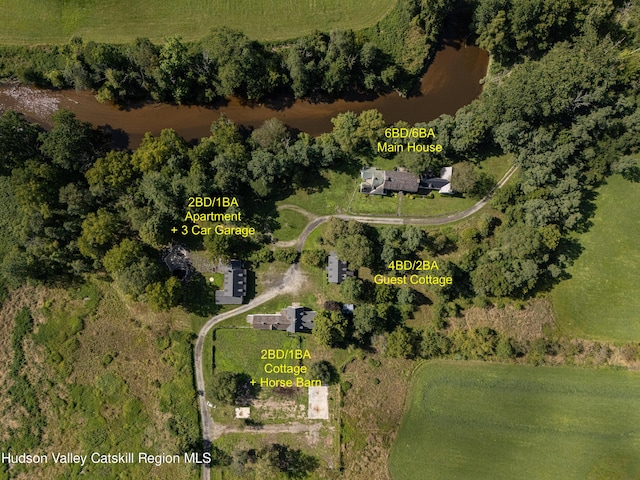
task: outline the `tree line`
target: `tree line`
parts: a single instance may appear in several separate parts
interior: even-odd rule
[[[0,77],[10,78],[50,88],[92,89],[100,102],[124,103],[142,99],[182,104],[209,104],[231,95],[254,101],[262,101],[278,93],[289,94],[295,98],[334,98],[349,92],[365,92],[376,93],[393,89],[406,94],[422,70],[442,29],[445,18],[454,6],[445,0],[399,0],[390,15],[374,26],[363,31],[339,30],[326,33],[319,31],[286,43],[261,43],[252,40],[242,33],[226,28],[215,29],[206,37],[194,42],[186,42],[178,37],[169,37],[161,44],[155,44],[145,38],[139,38],[127,45],[100,44],[75,37],[63,46],[0,47]]]
[[[640,70],[637,56],[639,7],[615,2],[487,1],[480,1],[476,10],[476,27],[482,41],[487,32],[487,10],[512,19],[523,10],[548,13],[519,35],[537,42],[535,48],[526,43],[507,56],[504,44],[516,40],[505,30],[500,45],[486,44],[495,59],[480,98],[451,116],[445,115],[427,125],[436,130],[446,158],[479,162],[493,154],[510,154],[519,168],[518,181],[496,192],[492,205],[504,214],[499,218],[500,226],[488,234],[467,231],[466,253],[455,265],[463,287],[452,293],[449,300],[467,296],[521,298],[562,278],[564,268],[580,250],[572,235],[588,228],[591,205],[591,191],[613,173],[622,173],[633,182],[638,180],[637,160],[632,156],[639,150],[638,122],[640,107],[637,91]],[[563,21],[571,25],[565,29],[538,25],[545,17],[548,21],[553,8],[568,9]],[[602,28],[613,23],[614,27]]]

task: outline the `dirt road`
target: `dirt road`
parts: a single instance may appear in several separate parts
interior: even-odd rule
[[[219,315],[210,318],[201,329],[198,335],[195,348],[194,359],[203,437],[206,448],[223,433],[234,431],[227,427],[215,424],[210,416],[207,404],[203,368],[203,350],[205,337],[213,326],[225,320],[246,312],[284,293],[294,292],[303,281],[303,277],[298,264],[294,264],[288,269],[280,283],[252,300],[247,304]],[[331,215],[318,217],[297,206],[286,205],[280,208],[295,210],[308,217],[310,221],[296,240],[277,243],[281,247],[295,245],[297,251],[301,252],[308,237],[318,226],[326,222],[332,217],[372,224],[401,225],[440,225],[454,222],[471,216],[487,204],[497,189],[502,188],[515,172],[517,167],[513,166],[505,174],[491,192],[473,206],[463,211],[448,216],[425,218],[376,217],[351,215]],[[286,426],[264,426],[260,431],[264,432],[285,427],[283,431],[300,432],[309,430],[310,426],[301,424],[297,425],[291,430],[286,430]],[[202,480],[210,480],[210,468],[204,467],[202,473]]]

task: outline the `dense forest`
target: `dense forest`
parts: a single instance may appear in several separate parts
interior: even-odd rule
[[[188,144],[172,130],[165,130],[157,137],[147,134],[134,152],[111,150],[108,134],[78,120],[70,111],[60,111],[53,118],[53,127],[48,132],[11,110],[0,117],[0,147],[4,153],[3,171],[5,185],[13,194],[10,208],[15,209],[6,231],[10,233],[0,270],[5,285],[16,286],[26,279],[43,282],[64,281],[87,272],[104,271],[116,279],[125,292],[138,299],[146,299],[157,309],[166,309],[182,301],[179,283],[159,261],[164,247],[175,242],[185,243],[194,248],[206,248],[213,258],[243,257],[256,263],[273,260],[274,253],[267,247],[276,200],[286,197],[298,189],[325,188],[315,180],[322,169],[336,169],[356,173],[372,152],[386,125],[381,115],[373,110],[356,115],[349,112],[335,117],[333,131],[315,138],[292,131],[277,119],[271,119],[250,133],[223,117],[212,124],[210,136],[202,139],[195,145]],[[172,233],[172,227],[195,224],[185,218],[187,212],[209,212],[211,208],[188,208],[188,198],[201,196],[234,198],[237,204],[226,208],[214,208],[215,212],[241,213],[235,225],[255,228],[257,234],[252,236],[183,236],[181,230]],[[296,260],[291,252],[276,250],[275,255],[289,261]],[[203,290],[189,288],[192,297],[203,297]]]

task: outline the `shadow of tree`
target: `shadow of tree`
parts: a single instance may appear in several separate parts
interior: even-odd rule
[[[195,272],[190,280],[183,285],[183,307],[189,312],[202,316],[211,316],[217,313],[220,307],[215,303],[215,291],[218,289],[199,272]]]

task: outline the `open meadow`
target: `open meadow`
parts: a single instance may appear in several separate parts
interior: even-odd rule
[[[87,283],[61,288],[25,285],[11,292],[0,310],[0,352],[11,368],[0,377],[3,413],[0,435],[3,451],[22,452],[127,452],[180,453],[189,445],[198,440],[200,435],[192,368],[191,336],[188,330],[188,320],[179,312],[156,314],[143,305],[128,301],[106,282],[90,278]],[[150,478],[194,479],[199,477],[199,468],[181,464],[168,464],[157,467],[145,463],[81,464],[55,464],[50,455],[48,464],[12,465],[10,477],[0,468],[0,478],[76,478],[79,474],[91,478]]]
[[[640,478],[640,409],[637,404],[640,393],[640,376],[639,372],[556,367],[550,368],[465,362],[437,361],[424,364],[415,372],[404,417],[390,456],[390,471],[394,480],[460,479],[493,480],[521,478],[544,479],[605,479]]]
[[[242,31],[252,39],[268,41],[289,39],[311,33],[315,30],[330,31],[336,29],[361,29],[372,25],[385,16],[395,5],[395,0],[309,0],[302,2],[293,2],[289,0],[184,0],[175,2],[164,0],[148,0],[137,2],[126,2],[121,0],[87,1],[75,1],[56,0],[45,2],[34,0],[0,0],[0,44],[55,44],[66,43],[74,36],[80,36],[87,40],[111,43],[123,43],[132,41],[137,37],[147,37],[155,41],[162,41],[165,37],[178,35],[187,40],[195,40],[207,35],[212,28],[225,26]]]
[[[600,188],[595,203],[597,207],[589,231],[577,238],[584,250],[574,264],[567,270],[571,277],[553,289],[552,299],[558,325],[562,333],[584,338],[622,342],[640,340],[640,320],[637,315],[640,310],[640,275],[640,251],[637,246],[640,235],[640,218],[637,214],[637,206],[640,199],[640,184],[627,181],[618,174],[609,178],[606,185]]]

